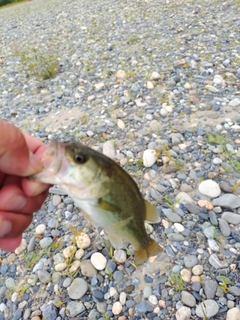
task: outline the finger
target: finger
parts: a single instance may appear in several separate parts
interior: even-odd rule
[[[42,165],[40,161],[30,152],[28,147],[24,136],[20,130],[13,125],[4,121],[0,120],[0,131],[1,135],[0,144],[0,171],[9,174],[17,175],[26,176],[33,174],[41,170]]]
[[[32,136],[25,132],[23,132],[23,135],[25,139],[27,145],[29,149],[32,153],[41,157],[44,151],[46,150],[47,146],[40,140]]]
[[[3,187],[0,191],[0,210],[3,211],[23,213],[27,214],[31,214],[39,209],[46,198],[48,193],[48,190],[46,190],[37,196],[33,197],[27,197],[19,187],[15,185],[8,185]]]
[[[19,237],[4,239],[0,239],[0,247],[2,250],[10,252],[15,250],[20,244],[22,239],[22,236],[17,236]]]
[[[11,238],[13,238],[21,236],[24,231],[32,221],[32,215],[28,215],[11,212],[0,211],[0,240]]]
[[[31,180],[27,178],[23,178],[22,181],[22,188],[25,194],[30,197],[34,197],[49,189],[50,185],[45,184],[32,180]]]

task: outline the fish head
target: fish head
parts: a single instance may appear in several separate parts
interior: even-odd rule
[[[78,199],[92,199],[101,198],[109,192],[110,184],[110,180],[107,173],[107,170],[110,164],[107,158],[101,157],[101,154],[79,143],[75,142],[63,143],[53,139],[41,159],[43,167],[42,171],[32,176],[32,179],[45,183],[58,185],[64,189],[71,196]]]

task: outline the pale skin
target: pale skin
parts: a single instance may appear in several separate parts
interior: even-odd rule
[[[41,206],[46,198],[48,193],[48,185],[29,180],[27,177],[40,171],[42,166],[40,159],[46,147],[41,141],[21,131],[13,125],[4,121],[0,120],[0,249],[7,251],[13,251],[21,244],[22,234],[31,222],[33,216],[33,212],[37,211]]]

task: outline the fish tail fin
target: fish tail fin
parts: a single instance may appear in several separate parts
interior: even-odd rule
[[[147,261],[148,257],[157,255],[163,251],[163,249],[156,241],[149,237],[146,247],[135,250],[135,258],[137,265],[142,264]]]

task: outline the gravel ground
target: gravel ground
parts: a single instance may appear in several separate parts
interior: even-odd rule
[[[77,139],[113,158],[128,171],[137,182],[144,197],[157,206],[161,219],[161,224],[146,227],[151,236],[165,247],[164,253],[136,269],[131,248],[127,245],[121,250],[112,250],[104,232],[93,229],[70,198],[56,187],[52,187],[48,198],[23,236],[22,245],[13,253],[0,252],[0,319],[30,319],[34,320],[87,319],[93,320],[114,319],[169,319],[186,320],[191,319],[240,320],[240,135],[240,0],[162,1],[122,1],[38,0],[0,10],[0,118],[10,121],[47,143],[54,137],[61,140]],[[55,77],[47,78],[56,72]]]

